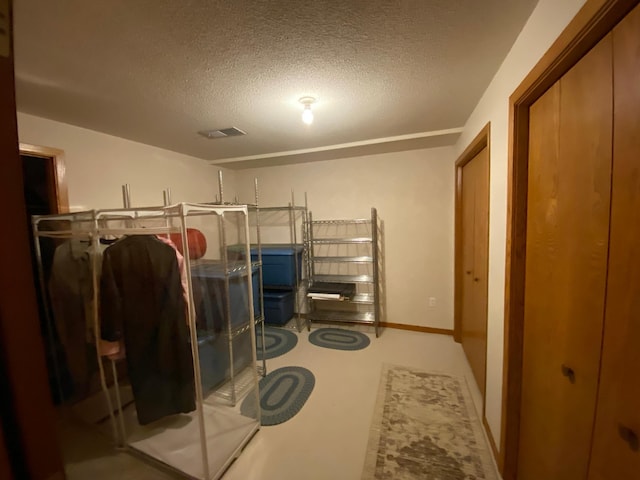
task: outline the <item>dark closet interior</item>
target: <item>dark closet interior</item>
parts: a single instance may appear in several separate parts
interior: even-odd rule
[[[23,177],[23,188],[27,215],[25,219],[29,234],[29,238],[33,239],[33,230],[31,220],[32,215],[43,215],[57,213],[56,195],[52,169],[53,169],[52,159],[38,156],[20,153]],[[45,308],[45,298],[40,284],[36,250],[34,243],[30,241],[31,264],[37,300],[41,331],[44,342],[50,388],[54,403],[58,404],[66,397],[71,394],[72,389],[71,380],[66,369],[60,366],[67,364],[55,331],[48,331],[47,318]],[[41,251],[44,274],[46,278],[50,272],[55,246],[50,239],[46,239],[41,245]]]

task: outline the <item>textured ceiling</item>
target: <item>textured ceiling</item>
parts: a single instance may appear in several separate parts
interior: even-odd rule
[[[536,4],[536,0],[349,0],[345,1],[259,0],[120,0],[98,1],[74,0],[21,0],[14,2],[17,102],[21,111],[215,161],[231,161],[228,166],[239,167],[263,163],[314,160],[314,150],[355,142],[356,148],[369,143],[393,150],[383,139],[416,133],[411,139],[392,143],[399,149],[434,141],[434,131],[446,130],[449,138],[463,125]],[[248,132],[248,136],[208,140],[195,132],[233,126]],[[307,95],[316,97],[314,124],[308,127],[301,122],[299,97]],[[331,147],[327,150],[335,157],[343,148]]]

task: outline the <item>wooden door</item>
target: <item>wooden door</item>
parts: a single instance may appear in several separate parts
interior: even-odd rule
[[[483,395],[485,390],[487,329],[487,283],[488,261],[488,215],[489,185],[489,164],[488,151],[485,146],[462,170],[462,257],[463,273],[461,295],[461,342],[479,388]]]
[[[0,417],[0,477],[4,480],[13,480],[13,472],[11,468],[11,460],[9,460],[9,450],[7,447],[7,442],[4,436],[3,420]]]
[[[612,64],[610,34],[588,53],[530,108],[527,227],[522,384],[518,470],[518,480],[582,480],[586,478],[597,394],[607,263],[611,174],[612,88]]]
[[[2,423],[0,420],[0,478],[4,480],[13,480],[14,477],[13,474],[9,457],[9,454],[4,436],[2,425]]]
[[[9,450],[15,478],[27,478],[35,480],[64,478],[56,432],[56,428],[45,369],[45,363],[30,265],[29,245],[30,241],[24,220],[26,212],[22,188],[22,168],[18,150],[13,53],[12,49],[11,2],[0,1],[0,109],[0,163],[2,170],[0,177],[0,202],[3,206],[3,226],[0,238],[0,334],[0,415],[6,446]]]
[[[640,210],[640,7],[636,7],[613,31],[614,97],[614,129],[611,222],[609,264],[605,321],[600,384],[589,480],[640,479]]]

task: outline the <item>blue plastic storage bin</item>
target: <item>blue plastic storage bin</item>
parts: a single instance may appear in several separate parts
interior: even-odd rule
[[[297,255],[298,279],[301,279],[302,267],[302,260],[303,246],[293,246],[286,244],[267,244],[262,247],[263,281],[263,286],[292,287],[296,285],[296,266],[294,254]],[[244,256],[244,246],[230,246],[228,249],[229,260],[243,260]],[[251,253],[252,261],[258,261],[258,250],[256,246],[251,246]]]
[[[201,380],[204,396],[214,389],[230,379],[230,358],[228,337],[221,333],[215,333],[211,334],[198,334],[198,344],[200,368]],[[234,373],[238,373],[252,362],[252,349],[250,333],[248,330],[233,339],[232,343],[233,347],[233,357]]]
[[[291,247],[290,245],[284,246],[273,246],[269,245],[262,248],[263,280],[263,285],[268,286],[290,286],[292,287],[296,285],[296,262],[294,254],[297,256],[298,278],[301,278],[302,266],[302,254],[303,250],[302,246]],[[257,248],[251,248],[252,260],[257,261]]]
[[[265,322],[271,324],[284,325],[294,316],[294,294],[292,291],[272,290],[265,290],[263,292],[265,316]]]
[[[194,300],[196,311],[196,322],[199,330],[216,331],[226,330],[225,272],[221,264],[217,263],[202,263],[191,267],[191,272]],[[246,324],[249,320],[247,283],[247,274],[245,269],[229,273],[229,302],[231,326],[233,328]],[[255,316],[259,315],[259,284],[258,267],[252,267],[252,276],[253,303]]]

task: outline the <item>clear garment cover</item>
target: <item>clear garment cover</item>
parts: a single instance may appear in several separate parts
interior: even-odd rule
[[[228,259],[227,246],[250,249],[247,206],[221,206],[183,203],[165,207],[90,211],[71,214],[34,217],[33,224],[45,341],[54,401],[79,420],[112,436],[115,445],[190,478],[203,479],[219,478],[260,426],[254,324],[260,313],[256,295],[256,266],[249,260],[239,262]],[[247,395],[255,399],[255,409],[241,414],[239,404]]]

